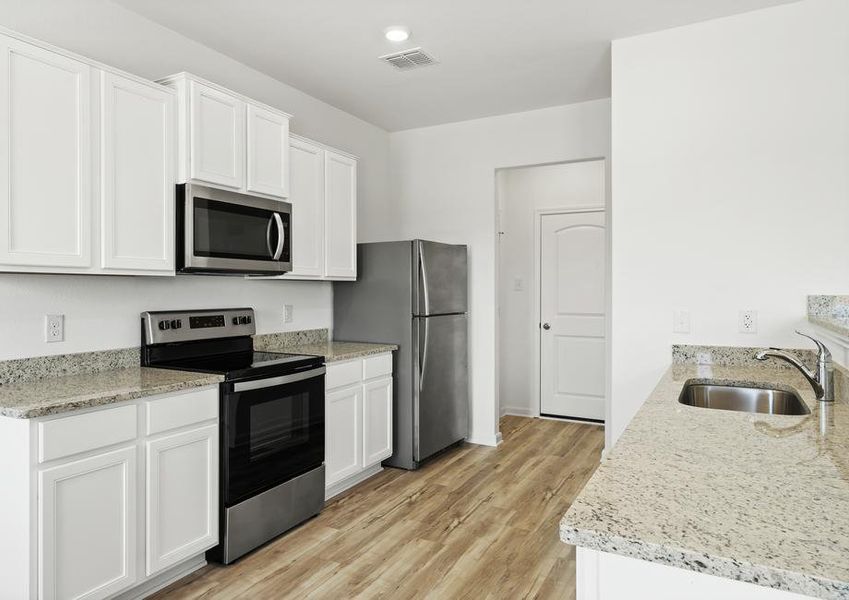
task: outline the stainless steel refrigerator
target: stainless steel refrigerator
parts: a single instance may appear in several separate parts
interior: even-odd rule
[[[422,461],[467,437],[469,405],[468,360],[468,316],[467,247],[420,240],[359,244],[357,249],[358,271],[357,282],[334,282],[334,339],[399,344],[399,349],[394,355],[393,426],[394,454],[383,464],[408,469],[416,469]]]

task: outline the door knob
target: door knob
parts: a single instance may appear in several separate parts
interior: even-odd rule
[[[544,330],[549,330],[551,327],[549,323],[544,323],[543,322],[542,327]]]

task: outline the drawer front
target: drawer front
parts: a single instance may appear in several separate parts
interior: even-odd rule
[[[326,389],[333,389],[358,383],[362,381],[363,372],[362,359],[328,364],[326,374]]]
[[[363,379],[367,380],[378,377],[387,375],[392,373],[392,353],[387,353],[369,357],[364,359],[363,364]]]
[[[217,388],[205,388],[185,393],[164,397],[149,401],[147,405],[147,421],[146,434],[151,435],[217,418],[219,407],[219,396]]]
[[[125,406],[100,410],[82,414],[40,422],[38,426],[39,448],[39,459],[40,463],[135,439],[137,435],[137,406],[133,404]]]

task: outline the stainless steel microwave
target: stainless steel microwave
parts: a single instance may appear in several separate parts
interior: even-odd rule
[[[280,274],[291,270],[291,203],[269,199],[192,184],[179,184],[176,195],[177,272],[188,273],[231,274]]]

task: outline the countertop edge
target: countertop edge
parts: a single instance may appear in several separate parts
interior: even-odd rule
[[[24,407],[19,409],[0,406],[0,416],[9,418],[22,419],[31,419],[78,411],[89,408],[93,408],[179,391],[208,386],[217,385],[225,379],[221,376],[202,373],[197,373],[198,379],[162,384],[141,390],[128,390],[102,394],[94,394],[70,399],[66,402],[60,402],[53,406]]]
[[[561,542],[580,547],[682,569],[779,590],[830,600],[843,600],[849,592],[849,584],[842,582],[779,568],[738,561],[732,558],[706,554],[670,545],[627,538],[597,532],[575,527],[568,522],[568,513],[560,520],[559,535]]]

